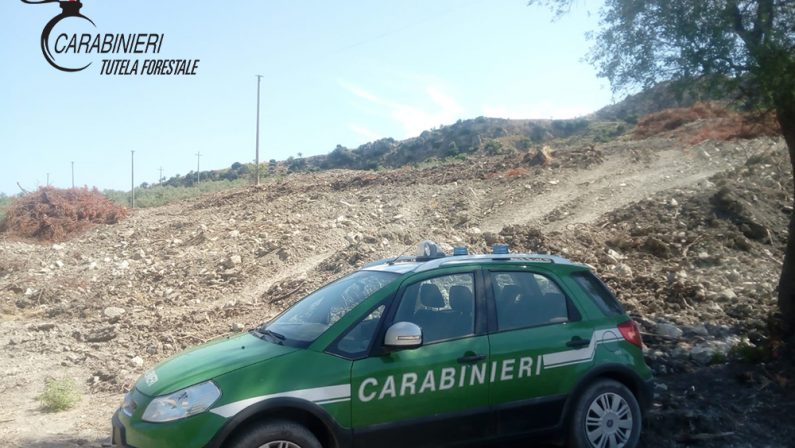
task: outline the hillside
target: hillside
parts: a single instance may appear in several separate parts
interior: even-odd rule
[[[513,251],[553,252],[596,267],[646,333],[647,359],[657,375],[657,393],[644,446],[665,447],[711,434],[700,446],[784,446],[795,436],[793,372],[751,362],[758,358],[775,362],[776,353],[762,353],[770,344],[769,318],[775,311],[775,286],[783,254],[792,185],[783,140],[773,137],[728,141],[708,140],[692,146],[681,142],[675,129],[660,136],[581,141],[572,138],[592,127],[555,130],[554,121],[543,126],[544,138],[558,139],[542,162],[535,146],[506,151],[486,151],[483,138],[508,146],[506,139],[531,138],[538,121],[477,119],[432,131],[404,142],[381,141],[359,151],[370,159],[402,167],[375,171],[329,170],[268,177],[262,186],[237,188],[163,206],[135,211],[129,219],[113,226],[101,226],[65,243],[43,245],[0,237],[0,360],[0,401],[0,440],[3,446],[98,446],[108,436],[109,420],[124,391],[149,367],[186,347],[260,324],[316,287],[371,260],[404,252],[423,239],[437,240],[448,250],[454,244],[465,244],[474,252],[485,252],[493,242],[506,241]],[[35,399],[48,375],[74,377],[85,395],[78,408],[56,415],[41,413]],[[463,160],[413,166],[411,147],[471,147],[477,135],[483,147]],[[306,163],[322,167],[324,158],[308,158]],[[462,130],[483,125],[475,134]]]
[[[425,131],[418,136],[402,140],[386,138],[366,143],[354,148],[338,145],[326,154],[304,157],[300,153],[285,160],[262,160],[260,173],[263,179],[287,173],[335,169],[374,170],[432,163],[459,161],[471,156],[489,156],[519,153],[546,145],[583,146],[610,142],[631,133],[639,118],[666,109],[691,106],[700,101],[721,101],[733,97],[729,92],[709,91],[702,86],[689,84],[685,86],[662,83],[654,87],[635,94],[586,116],[570,119],[509,119],[482,117],[464,120]],[[252,182],[256,164],[235,162],[230,167],[178,174],[155,184],[140,184],[141,207],[148,207],[195,196],[195,190],[181,191],[182,187],[196,187],[199,178],[203,183],[199,189],[203,193],[218,191]],[[106,195],[122,204],[129,200],[129,192],[107,190]]]

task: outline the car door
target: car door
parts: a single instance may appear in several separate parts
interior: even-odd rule
[[[553,427],[560,422],[566,397],[576,382],[591,366],[593,357],[592,329],[581,322],[581,315],[552,274],[525,268],[518,270],[493,270],[486,273],[490,319],[490,350],[496,379],[491,386],[491,401],[498,424],[498,434],[504,435],[522,433]]]
[[[488,340],[485,332],[484,307],[481,282],[477,281],[479,271],[459,269],[442,275],[428,275],[408,280],[399,292],[384,322],[384,329],[397,322],[413,322],[423,329],[423,343],[419,348],[389,351],[378,347],[370,357],[354,361],[352,369],[352,418],[355,446],[402,447],[438,446],[465,440],[476,440],[489,434]],[[379,335],[382,344],[384,330]]]

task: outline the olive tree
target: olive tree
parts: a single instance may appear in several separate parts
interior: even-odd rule
[[[606,77],[616,92],[648,87],[662,81],[697,79],[710,85],[729,84],[755,103],[774,110],[786,141],[795,177],[795,0],[606,0],[600,12],[600,28],[594,35],[595,43],[587,59],[597,68],[599,76]],[[795,212],[790,218],[788,243],[779,284],[779,307],[791,331],[795,331]],[[548,6],[559,15],[567,13],[574,0],[529,0],[530,5]]]

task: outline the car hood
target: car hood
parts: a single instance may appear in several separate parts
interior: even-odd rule
[[[138,381],[135,387],[142,393],[150,397],[168,394],[186,387],[212,379],[220,375],[260,362],[293,352],[296,348],[280,345],[260,339],[248,333],[231,337],[223,337],[185,351],[163,361],[147,372]]]

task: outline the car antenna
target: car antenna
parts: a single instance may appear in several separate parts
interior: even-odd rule
[[[407,246],[399,255],[387,262],[388,265],[392,265],[402,256],[413,246]]]

